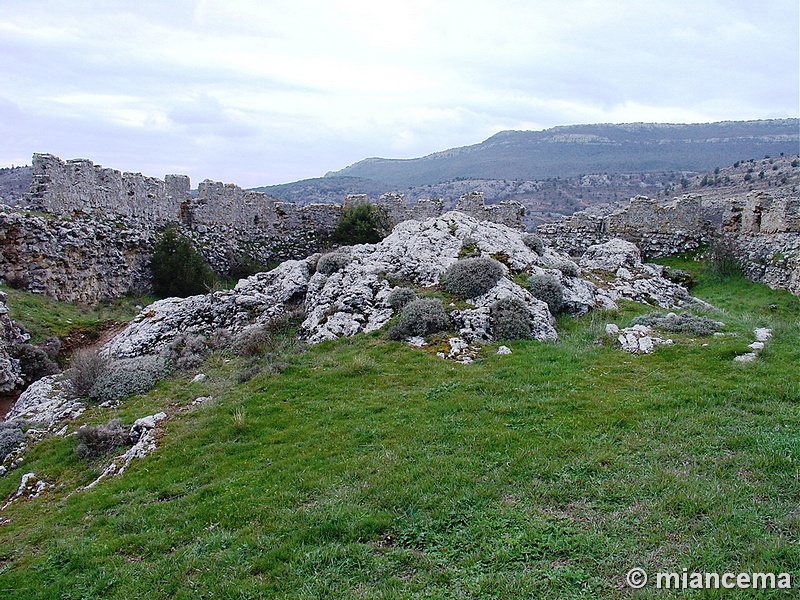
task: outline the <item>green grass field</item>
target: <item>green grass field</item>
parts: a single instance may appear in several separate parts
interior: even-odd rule
[[[594,313],[579,319],[559,318],[559,343],[511,342],[512,355],[498,356],[491,344],[474,365],[453,364],[384,337],[381,332],[325,343],[282,357],[289,366],[282,374],[263,374],[237,384],[242,360],[213,354],[201,369],[209,379],[192,384],[194,372],[162,383],[148,395],[132,397],[116,409],[89,409],[82,422],[103,423],[116,416],[125,423],[162,409],[170,413],[155,454],[88,491],[73,492],[95,478],[104,463],[78,460],[73,437],[51,438],[36,446],[19,469],[0,479],[0,499],[14,493],[24,472],[33,471],[57,487],[35,500],[17,502],[1,513],[0,538],[0,597],[25,598],[719,598],[800,598],[800,299],[736,278],[716,280],[698,263],[673,258],[671,265],[696,270],[701,280],[693,293],[723,309],[714,317],[725,322],[725,337],[673,336],[675,345],[658,347],[653,355],[633,356],[613,347],[602,331],[609,321],[624,326],[649,308],[626,303],[617,314]],[[791,572],[795,590],[630,590],[624,576],[634,566],[650,572]],[[746,351],[755,327],[772,327],[776,333],[755,364],[735,364],[732,357]],[[191,407],[193,398],[213,394],[213,403]]]

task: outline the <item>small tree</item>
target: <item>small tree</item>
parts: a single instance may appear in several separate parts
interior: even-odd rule
[[[206,293],[216,282],[216,276],[200,253],[194,249],[190,240],[183,235],[173,226],[168,226],[160,236],[155,246],[150,265],[153,278],[153,287],[156,294],[165,297],[177,296],[182,297]]]
[[[391,225],[388,213],[383,207],[366,203],[361,203],[343,209],[337,225],[331,236],[331,242],[338,244],[350,245],[372,243],[379,243],[391,230]]]

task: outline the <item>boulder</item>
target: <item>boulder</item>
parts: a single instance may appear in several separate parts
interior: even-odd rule
[[[593,245],[588,248],[580,259],[580,266],[592,270],[615,273],[622,269],[635,269],[642,264],[640,251],[636,245],[632,243],[619,238],[614,238],[605,243]],[[620,275],[627,278],[629,274],[624,271]]]

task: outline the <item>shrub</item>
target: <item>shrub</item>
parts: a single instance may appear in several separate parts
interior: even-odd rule
[[[504,273],[502,265],[493,258],[469,258],[457,261],[446,270],[442,277],[441,283],[443,288],[450,293],[463,299],[472,298],[482,295],[494,287]]]
[[[208,342],[204,336],[188,333],[184,333],[176,337],[169,345],[169,359],[171,364],[180,371],[186,371],[194,368],[200,365],[203,360],[203,356],[208,348]]]
[[[495,302],[490,308],[490,314],[494,337],[497,340],[525,339],[530,338],[532,329],[532,318],[525,303],[516,298],[504,298]]]
[[[397,340],[410,336],[427,336],[447,329],[450,324],[450,319],[443,306],[441,300],[437,299],[424,298],[412,301],[404,307],[397,323],[387,331],[387,337]]]
[[[232,341],[233,336],[229,329],[217,328],[212,333],[209,339],[209,347],[213,350],[223,350],[229,347]]]
[[[108,360],[100,354],[99,350],[83,348],[78,350],[73,353],[70,363],[70,367],[66,374],[67,378],[71,385],[72,395],[76,398],[84,398],[89,397],[90,393],[98,378],[108,365]]]
[[[132,445],[128,431],[122,427],[119,419],[113,419],[105,425],[89,426],[84,425],[76,431],[75,436],[79,443],[75,450],[76,455],[83,459],[89,459],[104,455],[113,450],[120,447]]]
[[[693,287],[697,282],[697,278],[693,273],[684,270],[667,267],[664,271],[664,276],[671,281],[689,288]]]
[[[176,228],[171,226],[166,228],[157,241],[155,246],[150,265],[153,278],[153,287],[156,294],[165,297],[185,297],[193,295],[207,293],[216,283],[216,277],[200,253],[194,249],[190,240],[178,232]]]
[[[559,281],[550,275],[534,275],[528,279],[527,288],[534,297],[546,303],[551,314],[556,315],[561,311],[563,304],[563,287]]]
[[[275,342],[273,334],[266,327],[250,327],[235,335],[231,343],[231,351],[238,356],[247,357],[260,356],[275,348]]]
[[[475,241],[471,238],[465,238],[462,243],[461,247],[458,254],[459,259],[476,257],[480,257],[481,253],[480,249]]]
[[[13,350],[13,354],[20,362],[20,366],[25,384],[30,384],[48,375],[55,374],[60,370],[57,364],[49,357],[47,352],[40,347],[27,343],[23,343],[16,346]]]
[[[658,313],[649,313],[649,314],[638,316],[632,320],[631,325],[643,325],[661,329],[672,332],[684,333],[703,336],[710,335],[719,330],[722,324],[706,317],[692,315],[688,313],[683,313],[679,315],[672,313],[665,315]]]
[[[579,277],[580,273],[579,267],[573,262],[568,260],[563,260],[565,261],[560,261],[554,264],[553,267],[561,272],[564,276],[571,277]]]
[[[168,362],[163,356],[146,355],[140,357],[118,360],[110,363],[104,371],[100,374],[90,392],[89,397],[97,401],[102,402],[119,400],[131,395],[145,393],[154,387],[158,382],[169,374]]]
[[[361,203],[343,209],[336,227],[331,235],[331,242],[348,245],[372,243],[379,243],[391,230],[391,224],[388,213],[384,207],[365,203]]]
[[[0,423],[0,464],[6,456],[20,446],[24,438],[23,432],[16,424],[3,422],[4,423]]]
[[[741,274],[741,265],[736,254],[736,246],[732,237],[724,236],[718,236],[712,243],[710,248],[712,269],[720,277],[732,276]]]
[[[352,259],[351,255],[348,249],[338,249],[338,250],[322,255],[317,262],[317,272],[324,274],[329,275],[345,267]]]
[[[387,302],[390,307],[396,310],[402,308],[411,302],[417,299],[417,296],[412,289],[405,287],[395,287],[390,293],[387,299]]]
[[[544,242],[541,237],[535,234],[525,234],[522,239],[523,243],[530,249],[537,253],[538,255],[542,255],[544,252]]]

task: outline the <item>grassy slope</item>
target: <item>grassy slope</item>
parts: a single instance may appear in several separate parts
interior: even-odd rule
[[[14,289],[2,284],[0,290],[7,295],[7,303],[11,318],[23,324],[30,333],[33,343],[38,343],[48,336],[67,338],[78,335],[90,339],[97,336],[102,329],[113,323],[130,321],[137,312],[135,308],[136,304],[145,305],[155,300],[151,297],[126,297],[107,304],[101,304],[94,307],[66,304],[42,295]]]
[[[14,598],[219,598],[286,597],[565,598],[630,597],[623,575],[635,565],[654,571],[791,571],[800,586],[800,482],[798,478],[800,403],[800,301],[739,279],[715,282],[706,277],[694,292],[726,309],[722,318],[739,337],[683,339],[648,356],[633,356],[596,342],[606,321],[624,325],[643,308],[628,305],[619,313],[559,321],[560,343],[516,342],[510,357],[491,354],[472,366],[455,365],[375,335],[321,344],[292,359],[283,375],[261,375],[244,384],[233,384],[238,364],[213,356],[203,369],[210,377],[205,383],[189,383],[191,376],[162,383],[149,396],[132,398],[117,410],[92,409],[85,420],[96,424],[117,416],[126,422],[163,408],[172,412],[158,451],[122,476],[88,491],[69,493],[98,474],[73,456],[73,438],[47,440],[30,454],[25,467],[0,480],[0,498],[14,492],[22,472],[34,471],[58,487],[39,499],[17,503],[0,515],[11,520],[0,527],[0,595],[14,590]],[[776,334],[756,364],[734,364],[731,357],[745,350],[754,326],[774,326]],[[212,405],[177,410],[206,393],[216,396]],[[648,587],[636,597],[663,597]],[[685,592],[682,597],[718,597]],[[737,591],[735,597],[761,597]]]

